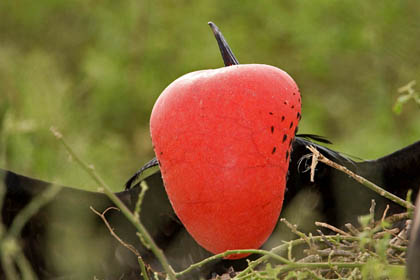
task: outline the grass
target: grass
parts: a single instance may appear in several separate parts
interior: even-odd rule
[[[149,135],[148,121],[154,101],[167,85],[183,74],[201,69],[219,68],[223,65],[216,43],[206,22],[212,20],[221,28],[241,63],[260,63],[273,65],[290,73],[301,89],[303,106],[299,131],[326,136],[335,144],[334,149],[365,159],[375,158],[417,141],[420,134],[420,118],[410,117],[417,114],[417,105],[410,102],[404,104],[404,110],[400,115],[392,114],[391,109],[400,95],[398,88],[420,77],[419,60],[420,30],[417,26],[419,2],[415,0],[403,1],[385,0],[378,4],[364,0],[344,1],[267,1],[257,4],[253,1],[230,1],[216,0],[211,2],[167,1],[159,3],[152,0],[103,1],[100,6],[91,1],[77,0],[71,2],[22,0],[17,4],[13,1],[0,1],[0,123],[2,131],[0,142],[0,163],[3,168],[59,184],[94,190],[94,184],[89,176],[72,163],[49,132],[49,126],[55,126],[65,133],[83,158],[89,158],[114,191],[121,190],[123,182],[149,159],[154,157]]]

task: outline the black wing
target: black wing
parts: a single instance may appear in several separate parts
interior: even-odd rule
[[[104,194],[84,191],[68,187],[62,187],[57,196],[49,203],[38,211],[28,222],[21,233],[22,247],[25,254],[39,279],[89,279],[95,276],[100,279],[120,279],[123,274],[125,279],[139,279],[139,267],[135,256],[112,237],[102,220],[89,209],[90,205],[100,212],[114,205]],[[148,176],[146,180],[151,187],[148,191],[142,205],[141,220],[159,246],[164,252],[174,269],[179,270],[186,269],[192,262],[199,261],[211,255],[200,247],[186,231],[175,215],[168,200],[159,175]],[[10,226],[17,214],[37,195],[53,184],[0,169],[0,176],[3,180],[6,190],[4,204],[1,213],[6,229]],[[119,211],[111,210],[106,216],[111,226],[124,241],[135,246],[142,256],[145,262],[158,272],[162,270],[154,255],[140,244],[134,228]],[[134,209],[140,190],[138,186],[116,194],[130,209]],[[200,274],[205,276],[212,271],[218,271],[218,262],[200,270]],[[4,277],[0,264],[0,280]]]
[[[76,279],[88,278],[94,275],[101,278],[117,279],[124,274],[126,279],[137,279],[139,271],[136,259],[132,253],[118,243],[109,233],[102,221],[90,211],[89,205],[101,212],[114,204],[102,193],[87,192],[64,186],[55,199],[39,211],[24,228],[21,237],[24,251],[40,279],[46,279],[61,276]],[[293,220],[293,216],[300,218],[305,214],[304,207],[310,207],[311,213],[320,212],[324,220],[336,226],[367,212],[372,198],[377,198],[377,209],[389,203],[393,206],[391,211],[400,211],[399,207],[377,196],[372,192],[341,173],[322,164],[318,164],[314,183],[309,181],[309,172],[304,168],[309,162],[307,145],[312,145],[329,158],[344,165],[393,192],[403,197],[410,187],[417,193],[420,183],[419,163],[420,157],[420,141],[414,144],[378,160],[357,163],[334,151],[302,138],[297,138],[293,143],[287,187],[281,216],[291,216],[290,221],[298,223],[301,229],[301,223]],[[195,242],[175,216],[166,195],[160,173],[160,171],[144,178],[150,187],[142,206],[141,219],[176,270],[180,270],[210,255]],[[6,195],[2,214],[5,225],[9,226],[15,216],[36,195],[52,184],[6,171],[0,170],[6,186]],[[157,270],[161,269],[153,255],[140,244],[133,228],[119,212],[113,211],[106,215],[111,225],[122,239],[133,245],[139,250],[146,262]],[[244,260],[230,261],[222,260],[196,271],[196,276],[207,276],[209,272],[224,272],[231,265],[240,270],[246,264]],[[139,185],[117,194],[128,207],[132,209],[138,197]],[[279,225],[267,243],[277,241],[282,229]],[[149,166],[156,166],[157,162],[153,160]],[[314,195],[319,198],[307,200]],[[74,253],[79,253],[76,258]]]

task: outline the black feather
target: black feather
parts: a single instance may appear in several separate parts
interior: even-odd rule
[[[156,157],[154,158],[148,162],[135,173],[125,184],[125,189],[127,190],[135,186],[139,183],[139,178],[143,179],[143,180],[147,178],[148,177],[141,178],[141,174],[142,176],[144,174],[146,170],[150,169],[159,165],[159,163]],[[156,172],[147,175],[149,175],[150,176],[159,171],[157,169]]]
[[[328,144],[332,144],[332,142],[327,139],[323,136],[318,135],[314,134],[297,134],[296,137],[303,138],[303,139],[312,140],[322,143]]]

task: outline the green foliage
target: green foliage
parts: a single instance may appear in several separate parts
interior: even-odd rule
[[[288,255],[288,259],[282,263],[260,265],[269,260],[266,255],[250,263],[248,268],[236,275],[233,279],[319,279],[405,279],[405,257],[408,227],[402,229],[392,228],[388,220],[374,221],[371,215],[367,215],[360,219],[361,224],[355,232],[356,227],[352,226],[352,230],[346,232],[339,230],[336,235],[324,235],[319,231],[320,235],[305,235],[298,231],[296,227],[289,224],[291,231],[304,238],[287,241],[282,245],[275,247],[271,251],[280,255]],[[406,212],[404,216],[400,214],[386,218],[395,221],[397,219],[404,219],[408,216]],[[302,244],[306,247],[302,251]],[[308,239],[309,243],[303,239]]]
[[[331,139],[339,150],[365,158],[377,157],[418,140],[420,136],[420,118],[416,117],[418,109],[411,100],[419,101],[417,91],[397,89],[420,76],[420,29],[418,23],[419,0],[400,1],[388,0],[378,2],[361,0],[279,1],[153,1],[149,0],[105,1],[99,2],[81,0],[69,1],[14,1],[4,0],[0,5],[0,166],[19,172],[70,186],[93,189],[95,184],[71,159],[49,131],[50,126],[57,126],[77,152],[89,162],[94,163],[98,171],[115,190],[121,190],[126,179],[153,156],[148,129],[148,119],[155,100],[162,90],[172,81],[185,73],[200,69],[214,68],[223,66],[215,41],[206,23],[211,19],[220,27],[241,63],[264,63],[279,67],[290,73],[299,84],[303,97],[303,119],[300,126],[300,132],[321,134]],[[401,280],[404,272],[398,266],[388,266],[384,258],[390,238],[385,236],[376,243],[371,243],[375,232],[361,231],[363,246],[357,247],[372,249],[378,254],[378,258],[369,258],[361,271],[364,276],[379,275]],[[316,278],[312,271],[301,270],[287,273],[289,279]],[[267,266],[264,277],[278,273],[275,266]],[[360,221],[365,228],[370,224],[371,217],[367,216]],[[392,114],[391,107],[400,115]]]
[[[148,129],[148,119],[155,99],[168,84],[181,75],[196,70],[223,66],[214,38],[206,24],[211,19],[221,28],[241,63],[265,63],[283,68],[293,76],[300,86],[303,97],[303,118],[299,131],[324,135],[332,140],[339,150],[365,158],[377,157],[418,140],[420,133],[420,118],[410,117],[418,113],[418,109],[407,104],[400,116],[393,115],[390,109],[397,98],[399,87],[420,76],[419,56],[418,0],[402,1],[385,0],[378,3],[360,0],[354,1],[249,1],[152,1],[148,0],[106,1],[11,1],[0,1],[0,115],[1,127],[8,126],[6,131],[2,130],[0,152],[2,166],[19,172],[68,185],[92,189],[93,182],[71,162],[48,131],[51,125],[61,130],[75,149],[97,168],[115,190],[120,190],[125,180],[139,167],[153,156]]]
[[[419,93],[414,90],[414,87],[416,83],[416,81],[412,81],[406,85],[402,87],[397,91],[400,93],[404,93],[399,96],[395,104],[394,105],[393,109],[396,114],[401,114],[402,110],[404,104],[412,100],[420,106],[420,97]]]

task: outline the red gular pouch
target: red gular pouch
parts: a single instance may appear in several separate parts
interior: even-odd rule
[[[287,73],[273,66],[257,64],[241,64],[210,70],[199,71],[187,74],[177,79],[164,90],[154,105],[150,122],[151,135],[156,155],[159,161],[165,188],[175,212],[188,231],[197,242],[206,249],[215,254],[234,249],[258,249],[267,239],[273,230],[279,217],[283,201],[292,140],[294,136],[300,119],[301,107],[301,98],[297,85]],[[239,254],[226,257],[232,259],[245,257],[250,254]]]

